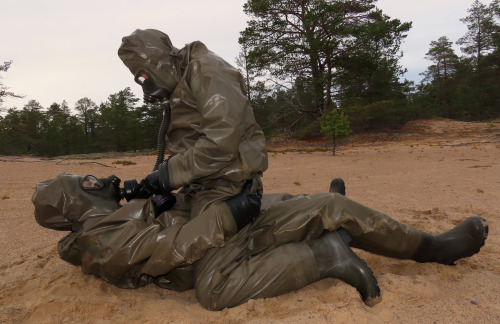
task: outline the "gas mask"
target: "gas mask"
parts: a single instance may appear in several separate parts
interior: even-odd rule
[[[37,184],[35,192],[32,197],[32,201],[35,207],[35,217],[38,223],[45,227],[58,230],[76,230],[80,224],[91,218],[107,216],[122,206],[118,203],[121,199],[120,179],[113,175],[106,178],[99,179],[91,174],[84,177],[68,173],[61,173],[56,178],[43,181]]]
[[[181,78],[183,72],[181,66],[183,59],[178,49],[173,46],[168,35],[160,31],[151,29],[143,30],[138,29],[129,36],[123,37],[118,53],[119,57],[134,76],[135,82],[142,86],[144,95],[145,102],[165,101],[175,89]]]
[[[119,178],[114,175],[111,175],[106,178],[99,179],[92,175],[87,175],[80,180],[80,185],[86,192],[104,199],[111,199],[118,202],[122,199],[122,191],[119,186],[121,181]]]
[[[134,78],[135,82],[142,86],[144,97],[144,101],[149,103],[162,102],[166,100],[170,97],[170,93],[167,89],[159,87],[155,82],[150,72],[146,69],[140,69],[136,74]]]

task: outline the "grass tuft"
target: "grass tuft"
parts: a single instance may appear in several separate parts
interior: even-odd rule
[[[120,164],[125,166],[130,165],[136,165],[136,163],[128,160],[118,160],[111,163],[114,164]]]

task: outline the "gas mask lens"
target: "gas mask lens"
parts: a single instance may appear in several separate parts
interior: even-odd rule
[[[155,86],[154,82],[150,74],[147,70],[143,69],[139,70],[134,79],[136,83],[142,86],[143,88],[148,89],[153,89]]]
[[[100,189],[104,188],[104,184],[98,179],[95,176],[91,175],[87,175],[82,179],[81,184],[82,188],[86,190]]]

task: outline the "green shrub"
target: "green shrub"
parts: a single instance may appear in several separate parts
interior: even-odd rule
[[[355,105],[342,108],[342,110],[348,117],[351,127],[356,130],[377,127],[392,126],[401,124],[415,118],[415,114],[414,107],[409,105],[392,100],[385,100],[383,101],[379,101],[365,106]]]
[[[136,163],[131,161],[125,160],[120,160],[112,162],[112,164],[120,164],[125,166],[130,165],[136,165]]]
[[[312,122],[301,128],[296,131],[293,136],[297,139],[299,140],[303,140],[309,138],[317,137],[322,135],[320,122],[318,118]]]
[[[332,109],[324,114],[319,120],[321,125],[321,131],[326,137],[334,139],[333,140],[332,154],[335,155],[336,147],[336,140],[339,138],[346,137],[352,132],[348,118],[345,114],[337,109]]]

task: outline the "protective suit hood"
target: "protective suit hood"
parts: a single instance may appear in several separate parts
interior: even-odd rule
[[[37,222],[44,227],[57,230],[77,230],[81,223],[92,217],[98,217],[107,215],[121,207],[120,205],[112,195],[96,195],[90,191],[83,190],[81,183],[84,177],[68,173],[60,173],[56,178],[39,182],[32,197],[32,201],[35,207],[35,217]]]
[[[152,75],[156,84],[161,87],[166,89],[171,93],[178,84],[182,74],[181,67],[181,63],[182,59],[179,55],[179,50],[173,46],[168,35],[160,31],[152,29],[142,30],[138,29],[128,36],[122,38],[122,43],[118,51],[118,55],[134,76],[137,74],[140,69],[147,69]]]

